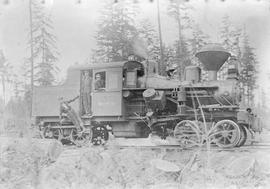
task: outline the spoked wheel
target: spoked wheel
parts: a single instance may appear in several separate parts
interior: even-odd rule
[[[48,126],[44,128],[43,134],[44,138],[53,139],[60,140],[62,139],[62,135],[60,129],[54,129]]]
[[[93,135],[92,139],[92,143],[95,145],[100,145],[105,144],[105,143],[109,138],[109,134],[107,129],[105,128],[107,127],[101,126],[94,126],[92,129]]]
[[[211,130],[212,130],[211,134],[210,135],[210,140],[216,144],[218,146],[224,148],[236,147],[240,139],[240,128],[234,121],[228,120],[223,120],[218,122],[217,122]]]
[[[188,120],[183,120],[176,125],[174,129],[174,136],[176,139],[180,144],[181,145],[188,148],[200,145],[201,141],[201,137],[199,128],[196,122]]]
[[[246,130],[244,125],[239,125],[240,131],[240,139],[237,145],[237,147],[243,146],[245,143],[247,139],[247,130]]]
[[[71,134],[71,141],[78,146],[83,146],[89,144],[90,144],[92,137],[92,130],[90,129],[85,129],[84,131],[78,132],[77,129],[72,129]]]

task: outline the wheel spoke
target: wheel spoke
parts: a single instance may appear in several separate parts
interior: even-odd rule
[[[219,139],[220,139],[224,136],[220,135],[214,138]]]
[[[231,138],[227,137],[227,141],[228,139],[230,143],[232,143],[234,139],[233,137],[229,137]]]
[[[76,145],[81,146],[82,146],[90,142],[91,140],[91,136],[92,134],[90,129],[83,131],[83,133],[78,133],[77,130],[73,129],[75,130],[72,130],[72,136],[71,134],[72,140]]]
[[[190,147],[194,146],[199,145],[201,141],[199,132],[200,134],[198,127],[195,122],[190,121],[188,120],[184,120],[177,124],[174,129],[174,136],[180,143],[180,144],[185,146],[186,147]]]
[[[213,127],[216,129],[211,129],[216,132],[212,132],[209,136],[210,138],[213,137],[216,144],[221,147],[235,147],[240,139],[240,129],[238,125],[234,122],[230,120],[223,120],[216,123],[217,124]]]
[[[232,136],[236,134],[237,132],[237,130],[231,130],[230,132],[229,130],[228,136]]]

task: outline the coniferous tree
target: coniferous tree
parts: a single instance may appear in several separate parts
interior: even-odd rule
[[[174,62],[178,64],[179,70],[179,74],[181,77],[183,76],[185,67],[190,64],[189,58],[190,58],[189,52],[187,46],[187,41],[184,35],[184,33],[187,29],[191,29],[191,25],[192,21],[190,17],[189,13],[192,8],[186,4],[179,0],[172,0],[174,1],[170,1],[168,8],[168,15],[175,19],[177,23],[178,35],[178,39],[174,45],[176,49],[175,51],[175,55]]]
[[[256,60],[256,56],[254,52],[254,48],[251,47],[248,37],[248,36],[244,31],[243,42],[243,47],[241,59],[241,66],[240,81],[243,88],[243,92],[245,99],[244,97],[245,102],[248,106],[253,105],[254,101],[254,90],[257,86],[256,81],[257,77],[258,65],[258,61]]]
[[[174,45],[175,50],[174,63],[177,64],[178,64],[178,74],[180,79],[184,79],[184,73],[185,67],[191,65],[190,52],[189,52],[187,40],[182,36],[181,40],[176,42]]]
[[[241,53],[240,41],[242,33],[242,29],[238,28],[235,28],[235,29],[231,31],[232,40],[231,49],[232,54],[238,58],[238,60],[241,56],[242,51]]]
[[[37,85],[47,86],[52,85],[55,81],[55,75],[58,70],[56,63],[58,59],[59,54],[57,50],[56,43],[56,38],[53,33],[53,29],[51,17],[46,11],[45,7],[38,1],[34,0],[31,1],[32,5],[32,35],[33,37],[31,42],[30,40],[30,44],[33,48],[34,74],[34,80]]]
[[[193,24],[192,31],[192,35],[191,39],[187,40],[189,41],[190,51],[191,58],[192,62],[192,64],[196,65],[200,65],[200,63],[195,56],[196,53],[199,52],[200,49],[208,43],[209,43],[209,37],[205,34],[203,32],[200,28],[198,24]]]
[[[0,54],[0,77],[2,88],[3,98],[4,104],[6,100],[6,84],[11,82],[12,81],[11,79],[12,75],[11,68],[12,68],[11,66],[8,62],[4,55],[3,51],[1,49]]]
[[[24,86],[24,82],[20,80],[20,79],[18,75],[14,75],[13,84],[13,91],[15,98],[21,97],[22,95],[23,93],[24,95],[25,90]]]
[[[165,68],[169,68],[173,66],[173,65],[177,65],[179,64],[175,64],[176,49],[175,48],[172,44],[172,46],[167,45],[165,46],[165,45],[163,46],[164,52],[164,61],[165,65],[164,66]],[[161,75],[165,76],[166,74],[166,69],[162,69],[164,70],[161,70],[160,75]],[[178,69],[179,71],[179,68]]]
[[[96,36],[97,44],[97,50],[93,53],[97,55],[95,59],[99,62],[119,61],[120,60],[127,59],[128,56],[133,53],[134,49],[133,43],[136,38],[138,34],[135,24],[134,17],[136,13],[136,8],[132,2],[122,0],[115,3],[112,1],[106,1],[101,12],[102,14],[100,21],[98,24],[99,29]]]
[[[231,40],[230,36],[231,37],[230,33],[232,29],[230,28],[232,28],[230,20],[228,15],[225,15],[222,19],[221,23],[222,25],[221,29],[220,30],[220,37],[222,42],[221,42],[224,48],[229,51],[231,50]]]
[[[240,59],[241,56],[240,39],[242,31],[238,28],[234,26],[233,25],[230,20],[228,15],[227,15],[223,17],[222,22],[222,26],[220,32],[221,35],[220,35],[222,46],[234,56],[238,59]],[[229,68],[230,61],[227,61],[221,68],[219,72],[219,78],[222,79],[226,79],[227,72],[228,66]]]
[[[228,51],[230,52],[231,50],[232,44],[231,39],[231,35],[232,25],[229,19],[229,17],[230,16],[226,15],[222,18],[221,24],[222,24],[221,30],[220,28],[220,33],[221,43],[223,47],[224,48]],[[226,72],[229,66],[227,62],[226,61],[220,69],[218,73],[218,78],[221,79],[225,79],[226,77]]]
[[[141,54],[146,54],[147,58],[146,56],[145,58],[153,60],[160,61],[160,48],[158,40],[158,36],[157,32],[152,24],[146,19],[145,19],[141,21],[139,26],[138,27],[138,34],[139,38],[144,40],[144,44],[142,44],[146,47],[142,47],[146,52]]]
[[[202,47],[209,43],[209,36],[208,36],[205,34],[203,32],[200,28],[198,24],[195,24],[193,21],[192,32],[192,38],[187,41],[189,41],[190,51],[190,56],[191,64],[194,65],[198,66],[200,67],[202,72],[201,71],[201,76],[202,80],[207,80],[208,76],[207,71],[205,71],[203,66],[200,61],[199,61],[197,57],[195,57],[196,53],[200,51]]]

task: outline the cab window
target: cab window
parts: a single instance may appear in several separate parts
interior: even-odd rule
[[[122,74],[118,73],[120,72],[114,71],[110,71],[108,72],[107,73],[107,78],[108,76],[107,80],[108,82],[107,89],[110,91],[121,90],[121,84],[122,78]]]
[[[97,72],[95,73],[95,77],[94,86],[95,90],[105,90],[106,86],[106,75],[105,71],[100,71],[102,72]]]

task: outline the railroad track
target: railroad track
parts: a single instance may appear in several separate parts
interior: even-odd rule
[[[180,152],[187,151],[196,151],[200,150],[203,151],[207,151],[206,145],[200,148],[199,147],[187,148],[180,147],[179,145],[159,145],[153,146],[139,145],[141,146],[135,145],[137,146],[131,145],[104,145],[106,146],[101,146],[83,147],[79,148],[75,146],[65,146],[63,151],[57,160],[63,162],[64,160],[68,158],[69,159],[78,160],[84,152],[86,152],[91,148],[98,149],[102,148],[106,150],[106,149],[110,149],[112,147],[120,150],[123,149],[135,149],[145,151],[149,151],[172,152],[172,151],[182,153]],[[224,151],[231,152],[252,152],[269,150],[270,152],[270,143],[255,143],[257,144],[250,145],[246,145],[241,147],[229,148],[220,148],[216,146],[212,145],[210,147],[210,151],[213,152],[220,152]]]
[[[159,150],[172,150],[181,151],[186,150],[193,151],[198,150],[207,151],[207,148],[204,146],[200,148],[199,147],[187,148],[180,147],[179,145],[162,145],[158,146],[117,146],[117,148],[122,149],[129,149],[127,148],[134,149],[139,149],[144,150],[142,149],[148,150],[146,149]],[[214,146],[212,146],[208,149],[211,151],[247,151],[266,150],[270,150],[270,144],[257,144],[255,145],[248,145],[240,147],[230,148],[222,148]]]
[[[178,145],[170,145],[148,146],[131,146],[115,145],[112,147],[120,150],[127,149],[133,149],[146,152],[149,151],[153,151],[155,152],[164,154],[174,152],[181,154],[179,153],[202,151],[206,152],[207,150],[205,146],[204,146],[200,148],[190,148],[188,149],[182,148]],[[89,152],[89,148],[110,150],[109,149],[113,146],[107,145],[103,146],[101,146],[83,147],[79,148],[75,146],[65,146],[63,151],[58,158],[56,162],[57,163],[63,163],[68,165],[71,162],[78,162],[83,156],[83,154]],[[262,151],[266,151],[270,153],[270,143],[265,144],[264,142],[264,144],[260,144],[248,145],[240,147],[234,148],[225,148],[223,149],[215,146],[211,146],[210,148],[210,152],[230,152],[243,153],[247,152],[254,153]]]

